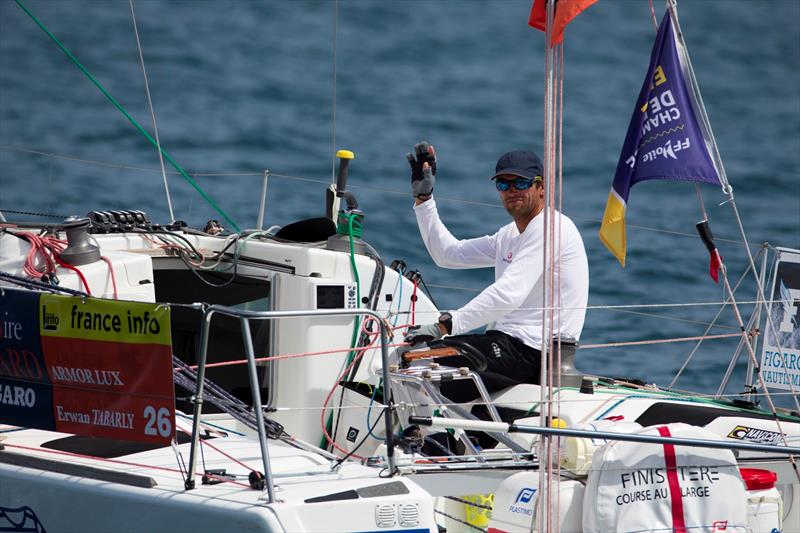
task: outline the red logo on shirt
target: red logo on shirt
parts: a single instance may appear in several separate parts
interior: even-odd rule
[[[504,259],[502,260],[508,263],[510,263],[512,262],[513,252],[511,251],[509,251]]]

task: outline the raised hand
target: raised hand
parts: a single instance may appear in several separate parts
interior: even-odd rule
[[[414,146],[415,154],[407,153],[407,159],[411,168],[411,178],[412,192],[414,197],[421,200],[427,200],[431,195],[434,189],[436,169],[436,160],[434,147],[426,142],[422,141]]]

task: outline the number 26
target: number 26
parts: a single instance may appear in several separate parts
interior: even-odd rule
[[[159,435],[166,438],[172,435],[172,424],[169,409],[161,407],[156,413],[156,409],[152,406],[146,406],[143,415],[147,421],[143,432],[147,435]]]

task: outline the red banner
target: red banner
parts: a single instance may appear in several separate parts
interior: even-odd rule
[[[55,431],[128,440],[167,442],[171,439],[174,419],[174,387],[172,377],[171,347],[158,344],[133,344],[104,341],[42,336],[42,347],[53,388]]]
[[[0,313],[4,334],[0,336],[0,422],[19,426],[123,440],[142,441],[168,445],[173,438],[175,409],[169,308],[155,304],[76,298],[6,289],[0,296]]]

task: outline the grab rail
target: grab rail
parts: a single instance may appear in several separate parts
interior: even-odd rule
[[[375,318],[379,326],[383,380],[387,392],[391,390],[388,355],[388,338],[386,325],[382,316],[371,309],[332,309],[285,311],[249,311],[218,305],[211,305],[204,312],[201,328],[201,340],[197,370],[197,386],[192,400],[194,404],[192,434],[188,472],[185,486],[188,491],[195,487],[195,473],[199,440],[200,417],[202,413],[204,381],[211,318],[216,314],[239,318],[246,352],[248,370],[254,405],[268,497],[268,503],[274,503],[274,487],[267,446],[267,437],[263,421],[263,415],[249,320],[268,320],[279,318],[318,316],[349,316],[366,315]],[[394,457],[394,440],[392,430],[392,418],[394,409],[390,394],[385,394],[387,407],[384,411],[385,425],[385,439],[389,476],[393,475],[395,470]]]

